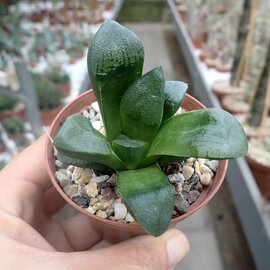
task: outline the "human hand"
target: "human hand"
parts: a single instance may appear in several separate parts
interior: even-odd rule
[[[184,234],[174,229],[168,230],[161,236],[156,238],[148,235],[136,237],[114,245],[110,245],[102,239],[102,235],[95,230],[91,225],[90,219],[81,214],[57,222],[52,216],[64,206],[64,201],[57,192],[48,178],[45,167],[44,152],[45,137],[43,137],[34,144],[25,150],[19,155],[7,166],[0,173],[0,263],[0,268],[4,270],[21,269],[66,269],[108,269],[113,270],[132,269],[171,269],[183,259],[189,249],[189,244]]]

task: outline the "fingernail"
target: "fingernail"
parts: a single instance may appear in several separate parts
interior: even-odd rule
[[[182,235],[178,235],[169,239],[167,243],[167,250],[169,262],[169,269],[173,269],[183,258],[187,253],[189,248],[189,246],[186,238]]]

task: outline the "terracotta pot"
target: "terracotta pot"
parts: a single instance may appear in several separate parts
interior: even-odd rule
[[[215,66],[215,60],[211,58],[206,58],[205,61],[205,63],[209,69],[212,68],[216,67]]]
[[[0,111],[0,120],[3,121],[3,120],[15,117],[17,117],[25,119],[26,111],[25,106],[21,104],[18,104],[14,109],[10,110]]]
[[[226,73],[231,71],[231,66],[221,65],[216,65],[215,67],[218,72],[222,73]]]
[[[222,98],[223,98],[228,95],[238,95],[242,93],[244,93],[243,92],[242,88],[238,87],[233,87],[231,86],[229,81],[217,81],[213,84],[212,89],[212,90],[219,99],[221,102]]]
[[[55,177],[55,171],[56,171],[54,154],[53,153],[53,146],[49,138],[47,136],[45,147],[45,153],[46,167],[50,178],[53,184],[62,197],[71,205],[78,210],[78,211],[91,218],[94,226],[104,233],[106,238],[112,240],[118,239],[116,240],[124,239],[129,236],[133,236],[142,234],[146,234],[139,224],[136,223],[128,224],[121,223],[98,217],[81,208],[67,196],[59,185]],[[172,219],[169,227],[174,227],[178,222],[186,218],[198,210],[203,206],[208,203],[221,186],[225,176],[228,164],[227,159],[219,162],[219,168],[210,186],[204,188],[198,199],[188,208],[188,212],[181,216]],[[72,102],[64,107],[53,122],[49,133],[51,138],[55,138],[56,135],[61,125],[69,115],[79,112],[96,100],[93,91],[89,90],[81,95]],[[193,110],[205,108],[200,102],[187,94],[182,107],[188,110]]]
[[[246,158],[249,165],[252,171],[253,175],[260,190],[262,194],[262,195],[266,197],[270,195],[270,167],[257,162],[256,160],[251,157],[252,156],[247,155]]]
[[[204,38],[202,37],[203,38],[196,39],[192,39],[193,46],[198,49],[202,48],[204,43]]]
[[[70,96],[71,92],[71,84],[69,83],[65,83],[67,84],[57,84],[57,88],[59,89],[62,94],[63,92],[64,97],[66,97]]]
[[[45,111],[40,111],[41,119],[44,126],[50,126],[53,121],[59,112],[61,111],[62,107],[63,106],[56,108],[55,108],[51,110]]]
[[[221,98],[221,100],[222,106],[225,110],[234,115],[244,114],[248,114],[248,108],[240,108],[242,107],[235,105],[237,106],[234,106],[230,103],[228,103],[228,97],[229,99],[231,95],[227,95]],[[234,98],[236,98],[242,95],[236,94],[235,93]],[[227,102],[224,101],[227,100]]]

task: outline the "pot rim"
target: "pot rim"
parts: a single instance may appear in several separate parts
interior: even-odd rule
[[[69,107],[81,104],[83,99],[84,99],[90,94],[94,91],[90,89],[79,96],[74,100],[68,104],[63,107],[54,120],[51,125],[49,133],[49,136],[46,137],[45,146],[45,164],[49,177],[57,191],[59,192],[63,199],[76,209],[81,213],[100,223],[104,226],[116,226],[120,229],[130,230],[143,229],[137,222],[131,223],[122,223],[99,217],[94,214],[92,214],[79,206],[68,197],[60,186],[57,181],[54,173],[51,169],[50,164],[53,159],[53,166],[55,166],[54,162],[53,147],[51,140],[52,136],[52,132],[55,125],[57,125],[64,112],[69,111]],[[170,226],[174,226],[175,224],[191,215],[197,211],[209,202],[219,189],[222,184],[224,180],[228,165],[228,160],[219,160],[219,167],[211,184],[203,189],[200,195],[194,203],[190,205],[187,212],[184,214],[171,219]],[[199,109],[205,109],[206,107],[197,100],[188,94],[186,94],[185,99],[196,105],[202,107]],[[203,192],[205,192],[205,197],[201,202],[200,198]],[[220,170],[221,174],[220,179],[217,178],[217,175]],[[215,180],[218,184],[214,185],[213,184]],[[53,148],[51,152],[49,151],[50,147]],[[81,110],[82,108],[85,106],[81,106]]]

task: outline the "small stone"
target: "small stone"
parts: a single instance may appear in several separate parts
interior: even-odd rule
[[[191,184],[189,185],[185,183],[182,187],[182,191],[189,192],[190,190],[192,185]]]
[[[194,165],[195,169],[195,172],[200,176],[201,175],[200,168],[198,161],[195,161]]]
[[[91,169],[87,168],[83,170],[79,179],[76,181],[74,182],[78,182],[80,184],[87,184],[90,180],[93,174],[93,171]]]
[[[58,153],[58,149],[57,151],[56,147],[53,147],[54,156],[57,157]]]
[[[104,127],[100,127],[102,128],[99,130],[102,135],[106,136],[106,132]]]
[[[115,203],[114,205],[115,219],[118,220],[124,219],[127,213],[127,209],[125,205],[121,203]]]
[[[202,192],[203,188],[203,186],[199,180],[197,184],[196,185],[195,187],[194,185],[194,190],[196,190],[200,192]]]
[[[186,162],[184,165],[186,166],[193,167],[193,162]]]
[[[104,189],[110,186],[110,184],[106,182],[102,182],[98,184],[98,188],[100,189]]]
[[[196,159],[198,160],[199,165],[201,165],[205,164],[208,160],[209,159],[200,158]]]
[[[114,212],[114,208],[111,206],[109,206],[106,210],[107,215],[108,217],[112,216]]]
[[[191,157],[192,158],[188,158],[187,161],[187,162],[192,163],[196,160],[195,158]]]
[[[114,204],[118,203],[122,203],[123,201],[121,196],[120,198],[118,198],[114,200]]]
[[[73,172],[75,168],[75,166],[71,165],[70,164],[67,168],[67,170],[68,170],[73,173]]]
[[[79,179],[80,178],[83,171],[83,168],[77,167],[76,166],[72,174],[72,180],[75,181]]]
[[[60,168],[64,165],[63,164],[61,161],[57,160],[55,160],[55,165],[59,168]]]
[[[211,174],[207,173],[206,174],[202,174],[200,177],[200,182],[205,186],[206,186],[210,185],[211,181]]]
[[[166,171],[167,174],[175,174],[180,173],[181,169],[181,164],[178,162],[174,163],[173,163],[167,166]]]
[[[176,195],[182,194],[181,193],[183,189],[182,188],[182,183],[176,183],[175,186]]]
[[[98,201],[102,201],[104,198],[104,196],[100,194],[97,196]]]
[[[71,179],[64,173],[60,171],[56,171],[55,175],[57,180],[58,180],[60,185],[61,185],[62,188],[69,184],[71,184]]]
[[[92,206],[98,202],[98,199],[96,198],[91,198],[90,201],[90,205]]]
[[[108,217],[106,211],[99,210],[96,212],[96,216],[103,218],[104,218],[104,219]]]
[[[91,104],[91,108],[96,112],[100,112],[100,108],[99,107],[98,102],[94,102]]]
[[[109,182],[111,186],[116,186],[116,176],[114,173],[107,181],[108,184]]]
[[[92,177],[91,182],[97,183],[97,184],[105,181],[109,179],[111,177],[108,175],[100,175],[102,176]]]
[[[89,183],[85,186],[86,194],[90,197],[96,197],[98,195],[98,191],[97,184],[95,183],[89,182],[91,183]]]
[[[63,189],[67,196],[70,197],[75,196],[73,195],[77,194],[78,190],[78,186],[76,185],[71,184],[69,185],[64,186],[64,187]]]
[[[188,200],[188,193],[190,192],[182,191],[181,196],[183,196],[184,200]]]
[[[176,174],[172,174],[168,175],[168,179],[170,182],[171,183],[183,182],[185,179],[183,174],[182,173],[178,173]]]
[[[86,195],[86,193],[85,186],[79,185],[78,186],[78,191],[79,195]]]
[[[103,195],[106,200],[110,200],[115,198],[115,195],[110,187],[108,187],[106,188],[101,190],[101,194]]]
[[[204,164],[207,165],[212,171],[216,172],[218,170],[219,162],[216,160],[211,160],[209,161],[208,161]]]
[[[82,113],[85,118],[90,119],[90,115],[88,111],[86,110],[84,110],[83,113]]]
[[[93,119],[94,118],[96,113],[95,112],[93,109],[90,109],[89,114],[90,119]]]
[[[89,196],[85,195],[83,196],[77,196],[72,199],[76,204],[83,208],[87,208],[89,206],[90,200]]]
[[[92,124],[92,125],[96,130],[100,130],[101,128],[101,122],[99,121],[94,121]]]
[[[187,202],[183,197],[184,196],[178,195],[180,196],[176,196],[175,199],[175,207],[180,214],[182,214],[186,213],[189,206],[188,200]]]
[[[113,216],[109,216],[108,219],[112,221],[115,221],[115,217]]]
[[[125,218],[126,221],[131,223],[134,222],[134,219],[130,213],[128,212]]]
[[[114,191],[114,192],[117,197],[121,197],[121,195],[117,186],[116,188],[115,186]]]
[[[101,210],[105,211],[110,205],[107,201],[100,201],[93,205],[93,209],[97,210]]]
[[[191,204],[196,201],[200,194],[201,193],[196,190],[193,190],[189,192],[188,196],[188,200],[189,204]]]
[[[95,214],[96,210],[91,206],[90,206],[87,208],[85,209],[92,214]]]
[[[194,172],[194,168],[189,166],[184,166],[182,169],[182,173],[183,173],[185,180],[187,180],[192,176]]]
[[[197,184],[198,181],[199,183],[199,177],[197,173],[194,173],[191,178],[187,181],[187,184],[191,184],[193,186]]]
[[[201,165],[200,168],[201,174],[205,174],[209,173],[211,176],[212,178],[213,176],[214,175],[212,171],[209,167],[205,165]]]

